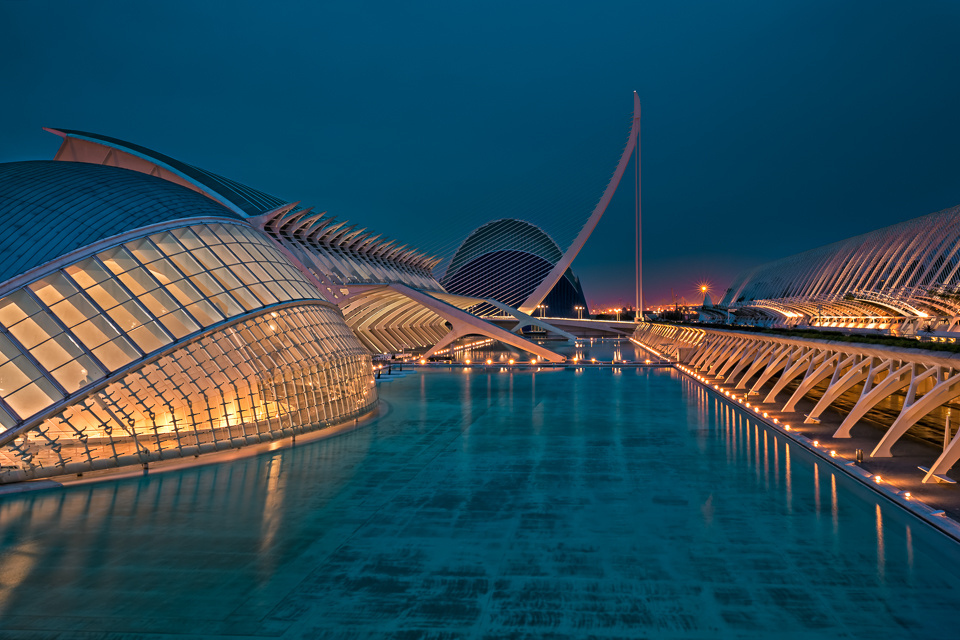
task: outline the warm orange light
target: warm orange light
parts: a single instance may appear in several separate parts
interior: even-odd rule
[[[536,364],[536,359],[532,358],[531,360],[530,358],[530,364],[532,365]]]
[[[901,495],[907,500],[910,500],[912,496],[913,495],[909,492],[905,492]]]
[[[492,363],[492,359],[487,359],[486,362],[487,365],[491,365]]]
[[[469,365],[471,364],[471,360],[470,359],[466,359],[465,362],[465,364]]]
[[[508,364],[513,365],[515,362],[515,360],[511,358],[511,359],[508,360]]]
[[[421,359],[420,362],[421,365],[426,364],[426,360],[425,359]]]
[[[882,482],[882,479],[880,475],[876,475],[875,477],[874,475],[874,481],[879,484]]]

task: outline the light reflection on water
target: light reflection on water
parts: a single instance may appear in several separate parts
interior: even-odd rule
[[[215,635],[370,636],[416,629],[456,636],[481,625],[490,636],[569,634],[592,629],[619,636],[720,637],[789,631],[796,637],[950,635],[960,594],[958,546],[853,482],[673,371],[624,368],[618,375],[610,370],[419,372],[382,384],[383,416],[353,432],[268,455],[136,479],[0,498],[0,629],[70,629],[82,617],[90,630]]]
[[[620,339],[606,338],[580,339],[575,343],[559,340],[538,341],[543,347],[564,356],[571,362],[575,358],[579,361],[589,361],[594,358],[600,362],[622,361],[626,360],[631,362],[642,361],[649,357],[648,353],[625,338]],[[473,349],[467,349],[454,352],[451,357],[454,362],[462,363],[469,359],[474,364],[484,363],[488,359],[492,359],[494,364],[506,364],[511,358],[520,363],[528,362],[529,355],[502,343],[496,342]]]

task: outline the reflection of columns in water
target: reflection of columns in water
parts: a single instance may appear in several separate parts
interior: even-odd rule
[[[878,503],[875,508],[876,516],[877,551],[877,567],[878,577],[881,581],[885,581],[885,559],[884,536],[881,507]]]
[[[914,561],[912,539],[912,532],[910,526],[906,525],[906,544],[907,560],[908,570],[911,580],[913,576],[913,569]]]
[[[759,481],[761,476],[759,441],[759,426],[757,423],[753,423],[754,451],[754,463],[756,470],[757,481]]]
[[[831,510],[833,525],[834,540],[836,539],[838,532],[838,503],[836,481],[836,477],[834,473],[831,473]]]
[[[730,407],[724,403],[723,406],[723,422],[725,434],[725,447],[726,457],[728,465],[732,465],[732,447],[731,443],[732,433],[732,427],[730,417]]]
[[[813,470],[814,484],[815,512],[819,521],[821,505],[820,502],[820,493],[819,470],[819,464],[815,462]]]
[[[785,471],[786,487],[787,509],[788,513],[792,513],[792,484],[790,451],[791,449],[789,443],[785,447]]]
[[[774,462],[774,473],[775,485],[778,489],[780,485],[779,460],[779,446],[780,442],[778,437],[774,436],[773,440]]]
[[[269,461],[267,471],[266,493],[264,502],[258,560],[262,563],[273,558],[270,549],[281,523],[283,511],[283,496],[284,492],[280,480],[283,454],[275,454]],[[263,567],[268,571],[272,571],[273,567]]]
[[[474,376],[468,374],[460,378],[460,382],[463,388],[463,402],[461,403],[462,419],[463,425],[461,431],[464,449],[467,445],[467,441],[472,424],[472,402],[471,393],[473,380]],[[468,372],[468,369],[463,370]]]
[[[768,491],[770,486],[769,475],[768,442],[768,435],[766,430],[764,428],[763,433],[763,437],[764,453],[763,457],[764,469],[764,481],[765,487]]]

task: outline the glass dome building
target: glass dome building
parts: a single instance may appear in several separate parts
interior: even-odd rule
[[[132,465],[250,445],[317,429],[365,413],[377,402],[370,354],[353,335],[336,306],[328,302],[274,241],[238,214],[207,196],[164,179],[123,168],[78,162],[37,161],[0,164],[0,222],[8,232],[0,235],[0,483]]]
[[[516,219],[500,219],[485,224],[473,231],[456,251],[440,283],[451,293],[485,299],[491,298],[512,307],[519,307],[530,295],[563,257],[563,253],[555,241],[539,227],[525,221]],[[555,317],[577,317],[575,306],[586,307],[586,301],[578,279],[569,267],[543,301],[547,308],[547,315]]]

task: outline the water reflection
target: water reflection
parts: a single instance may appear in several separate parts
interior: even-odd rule
[[[915,531],[914,520],[884,502],[870,499],[869,490],[860,487],[852,480],[840,475],[807,452],[781,439],[747,414],[721,401],[706,403],[702,400],[703,388],[688,382],[683,388],[699,410],[709,413],[718,442],[714,445],[727,464],[752,469],[757,487],[780,500],[780,506],[786,514],[809,514],[818,522],[826,512],[823,504],[826,479],[823,474],[829,474],[829,529],[812,528],[809,532],[813,539],[829,542],[831,553],[856,557],[862,555],[845,546],[846,535],[852,535],[851,526],[861,535],[867,531],[863,520],[864,496],[868,498],[870,518],[870,537],[874,539],[876,551],[871,560],[878,584],[890,584],[890,540],[892,535],[902,541],[904,552],[896,571],[905,577],[913,575],[915,563]],[[703,432],[698,430],[697,446],[702,450]],[[927,535],[938,535],[925,529]]]
[[[877,504],[875,509],[876,517],[877,560],[877,568],[878,576],[881,581],[885,581],[885,573],[886,557],[884,543],[883,515],[879,504]]]
[[[468,635],[481,626],[489,637],[545,637],[561,628],[603,628],[610,637],[774,637],[788,626],[796,638],[951,636],[960,595],[960,556],[955,545],[885,502],[701,388],[670,372],[650,369],[551,369],[501,372],[493,367],[470,372],[415,371],[381,386],[384,416],[351,433],[254,458],[138,479],[0,499],[0,628],[58,629],[66,637],[72,621],[104,625],[124,636],[139,633],[305,637],[380,637],[401,629],[411,635]],[[636,617],[617,619],[626,601]]]

